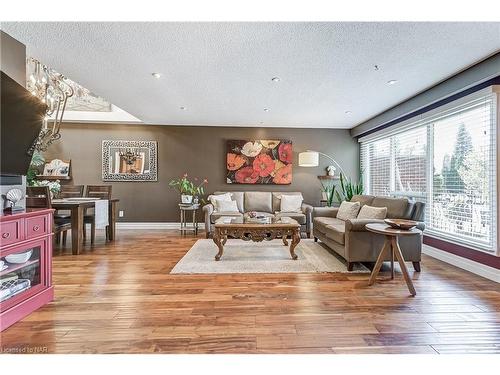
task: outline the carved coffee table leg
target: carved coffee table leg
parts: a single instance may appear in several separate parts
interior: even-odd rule
[[[288,234],[283,234],[282,239],[284,246],[288,246],[287,235]]]
[[[293,260],[295,260],[299,257],[295,254],[294,250],[300,241],[300,235],[299,228],[293,230],[292,239],[290,247],[290,254]]]
[[[215,259],[217,261],[219,261],[223,254],[223,243],[221,243],[221,235],[220,230],[216,228],[214,232],[213,240],[214,242],[217,246],[219,250],[220,251],[216,254]]]

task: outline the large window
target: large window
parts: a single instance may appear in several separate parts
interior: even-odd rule
[[[418,120],[402,124],[397,130],[389,130],[361,139],[361,163],[366,193],[375,195],[404,196],[426,203],[426,233],[436,237],[467,244],[472,247],[488,251],[495,251],[497,246],[496,229],[496,95],[491,93],[478,93],[426,115],[421,116]]]

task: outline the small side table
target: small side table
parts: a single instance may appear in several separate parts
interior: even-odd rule
[[[199,204],[186,205],[184,204],[179,204],[180,214],[180,230],[182,235],[188,231],[193,231],[196,236],[198,233],[198,223],[197,212],[200,206]],[[191,226],[188,225],[187,218],[187,214],[188,210],[192,212],[192,219]]]
[[[385,241],[370,277],[369,281],[369,285],[373,285],[388,251],[390,251],[391,259],[391,279],[394,279],[394,256],[397,258],[406,283],[411,295],[415,296],[416,292],[406,266],[404,260],[399,244],[398,237],[404,235],[419,235],[422,233],[419,229],[413,228],[409,230],[402,230],[393,228],[385,224],[376,223],[366,224],[366,229],[371,232],[383,235],[385,236]]]

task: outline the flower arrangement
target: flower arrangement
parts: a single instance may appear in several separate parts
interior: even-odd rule
[[[290,184],[292,180],[292,164],[293,154],[291,141],[283,140],[258,140],[254,141],[236,140],[230,140],[227,144],[226,164],[227,172],[227,183],[248,184]]]
[[[195,197],[195,201],[197,199],[205,194],[204,186],[208,183],[208,179],[204,178],[201,182],[196,176],[192,181],[188,178],[188,174],[186,173],[180,178],[172,179],[169,183],[169,187],[176,189],[181,195],[182,203],[191,203],[193,197]]]

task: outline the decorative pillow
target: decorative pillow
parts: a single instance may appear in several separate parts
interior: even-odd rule
[[[217,202],[220,201],[231,201],[232,199],[231,193],[227,193],[216,195],[210,195],[208,198],[211,203],[214,207],[214,211],[218,211],[218,206]]]
[[[385,219],[387,214],[387,207],[376,207],[365,205],[360,209],[360,210],[357,217],[359,219]]]
[[[237,202],[232,200],[228,201],[222,200],[218,200],[216,201],[217,205],[217,211],[220,212],[239,212],[237,204]]]
[[[303,200],[303,199],[302,195],[282,195],[281,197],[280,210],[282,212],[302,212],[301,208]]]
[[[357,218],[357,215],[360,209],[360,203],[358,202],[349,202],[346,201],[342,202],[338,210],[337,217],[337,219],[344,220]]]

